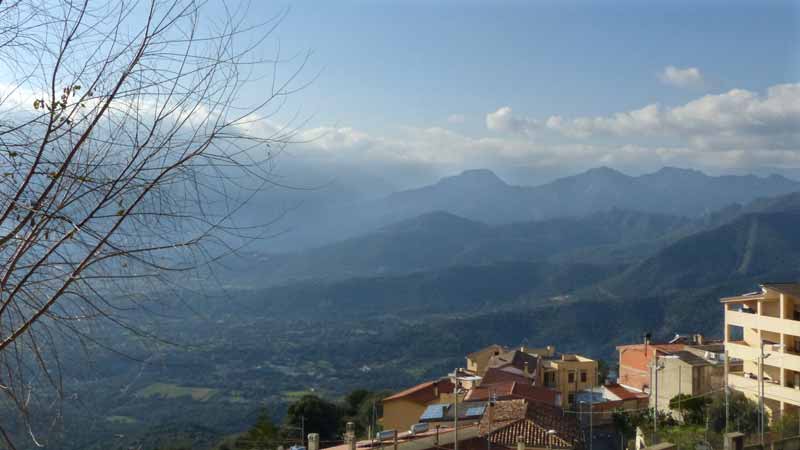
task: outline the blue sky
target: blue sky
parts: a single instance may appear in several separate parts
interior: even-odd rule
[[[562,115],[569,116],[599,115],[641,107],[649,103],[679,104],[702,94],[742,88],[760,91],[774,84],[798,81],[798,5],[776,2],[644,2],[392,1],[302,1],[282,4],[291,7],[288,16],[276,33],[285,48],[315,50],[312,67],[323,70],[320,77],[297,102],[316,114],[317,122],[350,125],[375,132],[396,125],[428,126],[443,125],[450,114],[462,114],[480,124],[487,112],[508,104],[521,113],[536,116]],[[706,81],[704,88],[681,89],[659,83],[657,73],[667,66],[698,67]],[[273,14],[282,3],[266,2],[255,6],[255,12]]]
[[[314,50],[306,75],[320,74],[313,84],[292,99],[290,109],[310,118],[305,136],[319,137],[316,147],[323,149],[322,161],[426,167],[442,174],[479,166],[499,169],[517,167],[564,172],[605,164],[634,172],[672,165],[722,172],[754,170],[765,167],[800,167],[800,109],[799,60],[800,8],[797,3],[728,1],[602,2],[558,1],[382,1],[328,1],[266,2],[253,5],[253,17],[265,17],[289,7],[288,14],[275,34],[284,53]]]

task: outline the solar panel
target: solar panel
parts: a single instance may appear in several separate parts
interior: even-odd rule
[[[427,407],[420,418],[420,420],[429,420],[440,419],[444,417],[444,410],[447,405],[438,404],[434,405],[431,405]]]
[[[465,416],[471,417],[472,416],[482,416],[485,410],[485,406],[479,406],[477,407],[469,407],[466,412]]]

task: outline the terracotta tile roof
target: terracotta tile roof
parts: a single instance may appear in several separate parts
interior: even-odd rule
[[[489,413],[485,414],[479,425],[479,433],[483,435],[489,435],[489,440],[495,444],[512,447],[516,446],[517,436],[523,436],[527,447],[545,447],[549,445],[553,448],[570,448],[574,447],[579,438],[577,423],[574,416],[564,414],[560,408],[539,403],[530,403],[523,400],[498,401]],[[555,430],[555,434],[548,436],[548,430]]]
[[[618,397],[622,400],[627,400],[645,398],[649,397],[646,394],[628,389],[616,383],[606,384],[604,387],[613,394]]]
[[[477,401],[485,401],[490,399],[493,393],[497,400],[524,399],[533,402],[542,402],[552,405],[556,403],[557,393],[555,390],[530,385],[529,381],[522,383],[514,381],[501,382],[488,384],[484,382],[480,386],[469,391],[464,400]]]
[[[485,373],[481,381],[481,385],[485,385],[506,382],[517,382],[521,384],[532,384],[533,380],[527,378],[521,375],[516,374],[504,371],[498,368],[489,368]]]
[[[438,399],[437,390],[439,394],[444,393],[453,393],[453,384],[449,379],[443,378],[445,379],[436,380],[423,383],[396,393],[383,399],[384,402],[403,398],[423,403],[426,403]]]

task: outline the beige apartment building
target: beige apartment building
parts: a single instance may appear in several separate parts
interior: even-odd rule
[[[730,372],[728,378],[729,386],[744,393],[755,401],[759,398],[759,363],[763,361],[765,407],[774,421],[782,412],[797,413],[800,408],[800,283],[768,283],[761,285],[761,291],[720,299],[724,307],[725,323],[725,348],[730,358],[740,358],[743,362],[740,371]]]
[[[563,354],[559,355],[553,355],[543,360],[543,386],[557,390],[560,394],[562,408],[568,409],[573,408],[577,409],[576,394],[581,391],[599,386],[598,365],[597,360],[574,354]]]

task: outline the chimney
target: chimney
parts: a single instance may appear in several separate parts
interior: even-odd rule
[[[356,439],[355,426],[354,422],[351,421],[346,423],[345,441],[348,447],[348,450],[355,450],[356,446]],[[313,449],[308,449],[311,450]]]
[[[703,345],[704,338],[702,334],[695,334],[694,337],[694,341],[695,345]]]
[[[525,438],[522,436],[518,436],[517,439],[517,450],[525,450],[526,448]]]
[[[319,434],[315,433],[312,433],[308,434],[308,450],[319,450]]]

